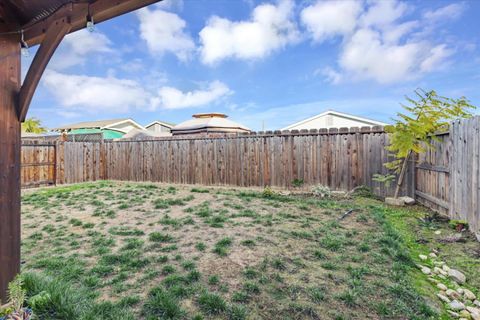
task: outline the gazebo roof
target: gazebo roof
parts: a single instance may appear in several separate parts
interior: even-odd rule
[[[71,26],[70,32],[76,31],[85,27],[87,16],[91,17],[95,23],[101,22],[162,0],[2,0],[0,3],[0,32],[9,31],[19,33],[23,30],[25,42],[30,46],[41,43],[49,26],[56,21],[66,19]]]
[[[243,132],[245,133],[250,132],[250,129],[242,125],[231,120],[227,119],[227,115],[220,113],[203,113],[201,114],[194,114],[192,119],[186,121],[174,126],[171,130],[174,135],[179,134],[194,134],[204,132],[210,132],[239,133]]]

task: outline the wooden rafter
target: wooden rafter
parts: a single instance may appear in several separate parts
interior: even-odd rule
[[[89,14],[93,19],[95,23],[103,22],[112,18],[135,10],[160,1],[161,0],[98,0],[90,4],[84,3],[68,3],[59,8],[57,11],[47,18],[32,25],[26,26],[25,36],[25,40],[29,46],[40,44],[45,36],[48,26],[52,24],[55,21],[64,17],[69,14],[70,18],[71,28],[70,33],[84,28],[86,24],[86,19]]]
[[[64,17],[63,19],[53,22],[48,29],[28,71],[24,82],[20,90],[18,108],[18,113],[20,121],[24,122],[31,101],[41,77],[47,65],[56,49],[66,34],[68,34],[71,29],[71,25],[69,21],[69,17]]]

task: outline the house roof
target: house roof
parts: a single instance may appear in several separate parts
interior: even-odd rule
[[[308,118],[292,124],[284,128],[281,129],[284,130],[289,130],[295,127],[311,121],[324,116],[328,115],[332,115],[352,120],[363,122],[367,125],[380,126],[385,126],[389,124],[382,122],[374,120],[367,118],[357,116],[346,113],[336,111],[332,110],[328,110],[312,117]]]
[[[171,128],[175,126],[175,124],[163,121],[156,120],[152,122],[145,126],[145,128],[148,128],[156,124],[159,124],[165,126],[169,128]]]
[[[172,133],[195,133],[205,131],[230,132],[250,132],[251,130],[245,126],[242,125],[231,120],[227,119],[227,115],[219,113],[203,113],[193,115],[193,119],[188,120],[177,125],[172,128]]]
[[[59,131],[65,130],[82,129],[97,129],[110,128],[116,125],[121,124],[125,122],[131,122],[135,126],[143,130],[143,127],[139,124],[133,120],[129,118],[122,118],[120,119],[101,120],[93,121],[89,121],[76,123],[62,126],[54,129],[54,130]]]
[[[155,132],[144,129],[132,129],[131,131],[127,133],[121,138],[122,140],[131,139],[154,138],[165,137],[173,136],[171,135],[173,134],[166,132]]]

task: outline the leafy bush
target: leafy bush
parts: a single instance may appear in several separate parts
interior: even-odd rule
[[[262,197],[267,198],[273,198],[275,196],[275,192],[268,186],[266,187],[265,187],[262,193]]]
[[[322,198],[326,198],[331,196],[331,191],[329,187],[328,186],[320,185],[320,184],[313,187],[312,187],[311,191],[314,196]]]

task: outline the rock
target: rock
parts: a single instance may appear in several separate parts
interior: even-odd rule
[[[441,234],[441,230],[436,230],[434,233],[434,234],[439,235]]]
[[[447,272],[446,272],[442,269],[438,267],[434,267],[433,272],[437,274],[447,275]]]
[[[458,293],[463,295],[464,291],[465,290],[461,288],[457,288],[456,290]]]
[[[457,300],[454,300],[450,302],[449,305],[452,310],[460,311],[465,309],[465,305]]]
[[[431,253],[428,255],[432,258],[437,258],[437,255],[436,254],[432,252],[433,253]]]
[[[448,313],[454,318],[458,318],[459,316],[459,314],[450,310],[447,310],[447,314]]]
[[[463,310],[459,312],[459,316],[462,318],[469,319],[471,319],[471,315],[467,310]]]
[[[445,280],[446,278],[444,275],[440,274],[438,276],[440,279]]]
[[[415,203],[415,199],[412,198],[407,196],[402,196],[404,197],[399,197],[399,199],[400,199],[405,203],[403,204],[410,205],[416,204]]]
[[[451,268],[446,265],[443,265],[442,268],[444,271],[448,272],[450,269]]]
[[[461,295],[456,291],[451,289],[447,289],[449,290],[446,290],[446,295],[451,298],[453,299],[457,299],[461,298]]]
[[[420,260],[424,261],[428,259],[429,258],[425,255],[420,254],[419,256]]]
[[[480,301],[476,300],[472,302],[474,303],[473,304],[478,307],[480,307]]]
[[[449,277],[451,278],[458,283],[462,284],[465,283],[466,279],[465,275],[459,271],[455,269],[450,269],[448,272]]]
[[[475,320],[480,320],[480,309],[468,306],[466,308],[470,313],[472,319]]]
[[[444,295],[439,293],[438,295],[437,293],[437,297],[441,300],[446,303],[450,303],[450,299]]]
[[[439,281],[431,277],[429,277],[428,280],[429,281],[435,284],[438,284],[439,282]]]
[[[390,205],[399,206],[404,206],[405,204],[404,200],[400,198],[386,197],[385,199],[385,203]]]
[[[472,301],[476,299],[476,297],[474,293],[467,289],[463,289],[464,292],[463,293],[466,299],[471,300],[472,300]]]
[[[434,263],[433,261],[434,265],[438,266],[443,267],[444,264],[445,266],[445,262],[441,261],[434,261]]]
[[[447,286],[441,283],[438,283],[437,286],[437,288],[443,291],[447,291],[448,290]]]
[[[423,273],[429,275],[427,274],[431,274],[431,269],[425,266],[424,265],[421,269],[421,270]]]

